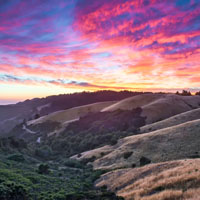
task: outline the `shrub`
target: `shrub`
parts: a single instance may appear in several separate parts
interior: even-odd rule
[[[35,114],[34,119],[39,119],[40,117],[40,115],[39,114]]]
[[[84,168],[84,165],[78,161],[77,160],[69,159],[66,161],[65,161],[64,165],[68,167],[77,168]]]
[[[50,167],[46,164],[40,164],[38,168],[38,173],[41,174],[49,174],[50,173],[49,168]]]
[[[52,151],[50,147],[46,146],[42,147],[41,147],[35,150],[35,155],[41,158],[45,159],[49,159],[50,156],[52,156]]]
[[[102,152],[100,153],[101,157],[105,156],[105,152]]]
[[[27,191],[25,187],[21,185],[15,183],[13,182],[7,181],[0,184],[0,199],[3,200],[28,200],[29,198],[28,192]]]
[[[123,159],[128,159],[133,153],[134,152],[125,152],[123,156],[125,158]]]
[[[16,161],[19,162],[24,162],[25,160],[23,155],[19,154],[11,154],[13,155],[9,155],[7,158],[10,160]]]
[[[13,137],[9,137],[8,139],[10,140],[10,143],[13,148],[19,148],[24,149],[22,148],[27,148],[27,146],[26,142],[22,139],[17,139]]]
[[[112,138],[110,141],[110,144],[113,146],[117,144],[118,140],[116,138]]]
[[[97,159],[95,158],[97,157],[93,156],[89,158],[85,158],[81,161],[83,164],[87,164],[89,162],[93,162]]]
[[[137,167],[136,166],[136,164],[134,163],[130,166],[133,168]]]
[[[151,163],[151,160],[150,159],[143,156],[140,158],[140,166],[143,166]]]

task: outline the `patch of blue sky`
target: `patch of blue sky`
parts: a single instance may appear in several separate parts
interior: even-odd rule
[[[55,35],[55,33],[45,33],[47,34],[43,34],[38,38],[34,38],[36,39],[33,41],[37,42],[35,41],[43,42],[47,42],[54,41]]]
[[[112,54],[108,52],[103,52],[101,53],[92,54],[94,55],[91,57],[96,58],[103,58],[110,57]]]

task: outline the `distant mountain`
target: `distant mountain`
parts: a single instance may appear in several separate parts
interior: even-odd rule
[[[138,92],[122,91],[118,92],[112,91],[98,91],[96,92],[86,92],[70,94],[66,94],[54,96],[50,96],[45,98],[36,98],[31,100],[27,100],[16,104],[8,105],[4,105],[0,106],[0,132],[7,133],[18,124],[23,122],[25,119],[26,121],[43,116],[61,110],[63,110],[75,107],[94,103],[98,102],[111,101],[121,100],[135,95],[142,94]]]

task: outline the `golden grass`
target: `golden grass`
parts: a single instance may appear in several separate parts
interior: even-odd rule
[[[109,189],[116,192],[119,196],[123,196],[127,200],[172,200],[193,199],[198,200],[200,197],[200,159],[193,160],[188,160],[174,161],[149,165],[141,168],[118,170],[108,173],[104,175],[96,182],[96,186],[100,186],[107,185]]]
[[[173,94],[141,94],[143,95],[139,95],[132,97],[126,99],[116,103],[103,109],[102,111],[114,111],[119,109],[126,110],[132,110],[133,108],[140,107],[142,108],[142,116],[146,116],[146,123],[149,124],[153,123],[159,120],[162,120],[181,113],[191,110],[194,108],[199,108],[200,98],[200,96],[181,96]]]
[[[161,98],[163,98],[167,95],[165,94],[141,94],[143,95],[139,95],[131,97],[128,98],[120,101],[114,104],[103,109],[102,111],[115,111],[119,109],[124,110],[131,110],[138,107],[143,107],[141,106],[147,105]]]
[[[197,120],[195,119],[200,119],[200,108],[199,108],[192,110],[176,115],[161,121],[146,125],[140,128],[140,131],[143,133],[145,133],[161,129],[165,128],[170,127],[184,123],[188,121]]]
[[[127,137],[120,140],[118,142],[115,146],[106,146],[99,149],[93,150],[87,152],[87,158],[89,157],[96,156],[97,158],[93,163],[94,169],[116,169],[126,167],[131,167],[133,163],[138,167],[141,163],[139,161],[142,156],[149,158],[153,163],[165,162],[165,161],[181,159],[189,158],[199,152],[200,152],[200,144],[199,146],[200,138],[200,119],[192,121],[179,125],[155,131],[147,134],[143,134]],[[131,156],[127,159],[124,159],[124,152],[133,152]],[[105,155],[100,157],[95,155],[102,153],[100,152],[105,152]],[[85,154],[83,152],[81,159],[84,159]]]
[[[81,117],[91,112],[99,112],[104,108],[115,103],[117,101],[110,101],[106,102],[101,102],[87,105],[71,108],[69,109],[56,112],[53,113],[35,120],[30,121],[29,120],[28,125],[35,124],[43,123],[47,121],[52,121],[59,122],[64,124],[72,122],[75,120],[77,120]]]

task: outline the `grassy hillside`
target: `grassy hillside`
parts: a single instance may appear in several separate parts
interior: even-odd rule
[[[67,126],[66,129],[57,136],[54,135],[40,138],[42,141],[40,146],[49,145],[53,151],[58,154],[63,154],[63,152],[68,156],[72,156],[72,155],[81,153],[85,151],[90,150],[103,146],[107,144],[115,145],[118,139],[129,135],[138,134],[138,127],[145,125],[145,119],[140,116],[141,110],[140,108],[130,111],[120,111],[101,113],[102,112],[96,113],[92,113],[82,118],[78,121],[72,123]]]
[[[135,95],[142,94],[137,92],[122,91],[118,92],[112,91],[98,91],[96,92],[86,92],[70,94],[57,95],[44,98],[37,98],[30,100],[26,100],[26,101],[11,105],[0,105],[0,132],[8,132],[18,124],[23,122],[24,119],[29,120],[34,119],[36,115],[43,116],[60,110],[64,110],[75,107],[94,103],[98,102],[113,101],[118,101]]]
[[[124,110],[131,110],[137,107],[141,107],[142,108],[142,112],[141,116],[146,117],[146,124],[150,124],[170,117],[175,115],[181,113],[200,107],[200,96],[183,96],[172,94],[141,94],[143,95],[139,95],[125,99],[114,104],[102,110],[105,111],[114,111],[119,109]]]
[[[140,168],[130,169],[132,168],[117,170],[113,171],[103,175],[96,183],[96,186],[107,186],[111,190],[122,196],[127,200],[184,200],[188,199],[192,200],[198,200],[200,196],[200,159],[196,159],[192,160],[185,160],[173,161],[155,164],[151,164],[147,166]]]
[[[32,120],[27,123],[29,125],[35,125],[41,123],[43,123],[49,121],[62,123],[63,127],[64,126],[71,122],[75,120],[79,120],[82,117],[90,113],[100,112],[102,109],[106,107],[115,103],[115,101],[110,101],[106,102],[103,102],[86,105],[77,107],[75,107],[65,110],[55,112],[45,116],[41,117],[38,119]]]
[[[58,111],[31,121],[20,123],[9,133],[3,135],[7,138],[0,138],[0,199],[5,200],[52,200],[120,200],[113,192],[114,192],[128,200],[136,199],[149,200],[163,200],[195,198],[199,193],[200,182],[199,178],[200,150],[200,96],[183,96],[168,94],[144,94],[125,99],[116,103],[112,101],[107,101],[80,106]],[[45,105],[37,107],[40,111],[51,107]],[[94,187],[94,181],[100,188]],[[112,192],[106,191],[106,185]],[[59,108],[54,106],[52,110]],[[192,158],[195,160],[187,160]]]
[[[194,109],[190,111],[185,112],[171,117],[161,121],[146,125],[140,128],[141,133],[145,133],[161,129],[177,125],[184,123],[188,121],[199,119],[200,119],[200,108],[196,109]]]
[[[107,147],[109,146],[102,147],[97,154],[101,154],[101,157],[96,159],[93,163],[94,168],[99,169],[113,169],[126,167],[137,166],[141,166],[141,158],[144,157],[154,163],[166,161],[171,160],[188,158],[200,156],[200,119],[198,120],[191,121],[175,126],[171,127],[144,134],[137,135],[124,138],[118,141],[117,145]],[[90,157],[96,157],[97,149],[90,152]],[[79,159],[84,159],[84,153]],[[104,148],[106,149],[107,153],[105,153]],[[104,152],[102,155],[101,152]]]

